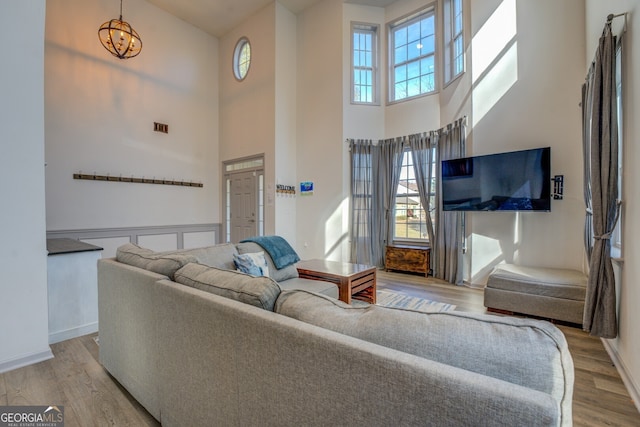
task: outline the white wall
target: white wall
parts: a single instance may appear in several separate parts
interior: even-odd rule
[[[348,194],[344,186],[345,143],[343,137],[343,93],[342,89],[343,67],[343,35],[342,0],[326,0],[317,3],[298,15],[297,73],[298,77],[297,95],[297,161],[298,181],[314,181],[314,192],[312,196],[301,196],[297,198],[297,250],[302,259],[321,258],[341,260],[348,246],[347,218],[345,214]]]
[[[296,131],[297,115],[296,94],[297,76],[296,72],[297,50],[297,23],[296,16],[282,5],[276,2],[275,29],[276,33],[275,42],[275,142],[275,184],[297,186],[296,141]],[[274,198],[275,208],[275,232],[285,238],[295,249],[298,245],[295,225],[297,221],[296,208],[296,196],[278,194]],[[267,188],[268,193],[273,195],[273,188]]]
[[[618,271],[616,288],[618,307],[619,337],[614,340],[604,340],[606,346],[610,349],[636,404],[640,409],[640,340],[640,334],[638,308],[640,304],[640,287],[637,282],[640,275],[640,265],[636,262],[640,257],[640,243],[637,238],[640,234],[640,201],[637,196],[637,188],[640,182],[640,171],[634,166],[640,162],[640,148],[637,143],[640,139],[640,128],[637,122],[640,106],[640,80],[637,75],[640,68],[640,58],[637,54],[640,41],[640,0],[614,0],[606,2],[587,0],[586,5],[586,56],[582,69],[585,75],[595,54],[597,43],[608,15],[629,12],[624,44],[623,87],[623,189],[621,197],[623,204],[622,226],[623,230],[623,263],[616,265]],[[613,20],[612,29],[615,34],[620,34],[625,19],[621,17]]]
[[[109,54],[98,41],[97,29],[105,21],[119,16],[118,3],[93,0],[48,0],[47,4],[45,44],[45,109],[47,230],[51,230],[215,223],[219,222],[218,97],[218,40],[144,1],[125,2],[124,17],[140,35],[143,45],[140,55],[123,61]],[[204,188],[73,180],[72,174],[79,172],[202,182]],[[153,122],[169,124],[169,134],[153,132]]]
[[[26,2],[1,2],[0,7],[0,37],[4,40],[15,40],[19,34],[19,42],[5,43],[3,64],[0,68],[0,137],[2,143],[2,154],[0,158],[0,194],[2,201],[0,212],[0,226],[3,243],[0,247],[0,269],[2,273],[0,284],[0,373],[5,371],[52,357],[48,344],[47,273],[47,258],[45,232],[44,137],[44,38],[45,0],[33,0]]]
[[[584,269],[582,234],[583,212],[580,111],[580,87],[584,79],[584,3],[579,0],[563,1],[561,5],[552,0],[528,1],[504,0],[471,1],[470,65],[464,78],[470,80],[469,107],[461,107],[470,111],[468,154],[473,155],[551,146],[552,175],[565,175],[564,200],[552,202],[552,211],[548,213],[468,213],[467,231],[469,252],[467,280],[474,284],[484,284],[487,275],[496,264],[506,262],[527,265]]]
[[[275,170],[276,100],[275,90],[276,84],[276,33],[275,29],[276,17],[276,4],[272,3],[259,11],[223,37],[220,41],[220,62],[219,66],[220,96],[220,162],[263,154],[265,158],[265,182],[272,192],[267,198],[265,209],[265,234],[275,234],[275,215],[276,209],[274,197]],[[247,37],[251,46],[251,64],[246,78],[242,81],[237,81],[234,76],[232,66],[233,53],[237,42],[242,37]]]

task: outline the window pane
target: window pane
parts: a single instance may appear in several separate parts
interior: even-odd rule
[[[394,36],[394,47],[398,47],[407,44],[407,29],[405,28],[401,28],[393,32]]]
[[[395,99],[403,99],[407,97],[407,93],[406,82],[399,82],[401,83],[396,83],[395,88]]]
[[[462,0],[453,0],[453,7],[454,23],[453,34],[458,34],[462,32],[463,25],[462,20]]]
[[[404,65],[403,66],[399,66],[395,67],[395,74],[394,72],[395,77],[395,81],[400,83],[401,82],[407,80],[407,67],[408,66]]]
[[[463,38],[460,34],[454,41],[454,56],[456,59],[456,61],[462,62],[461,60],[463,56]],[[462,69],[458,70],[462,72]]]
[[[423,76],[429,74],[433,74],[435,69],[434,58],[433,56],[422,59],[420,63],[421,73]]]
[[[367,86],[366,88],[366,92],[364,102],[373,102],[373,90],[371,86]]]
[[[429,92],[435,90],[435,83],[433,74],[429,75],[423,76],[421,78],[421,87],[424,93],[425,92]]]
[[[420,63],[417,62],[413,62],[408,64],[406,68],[407,70],[407,77],[410,79],[416,78],[420,76]]]
[[[420,78],[413,78],[415,79],[410,79],[407,84],[407,94],[409,97],[418,95],[421,93],[420,88]]]
[[[428,35],[430,36],[425,37],[421,40],[422,50],[421,48],[422,55],[431,54],[433,54],[435,50],[435,37],[432,35]]]
[[[421,27],[422,37],[426,36],[427,35],[434,34],[435,31],[434,26],[435,19],[433,15],[430,17],[426,18],[421,21]]]
[[[394,65],[397,64],[404,63],[407,59],[407,47],[408,46],[404,45],[403,46],[396,48],[394,54]]]
[[[421,35],[421,30],[420,32],[421,27],[420,22],[418,22],[408,26],[407,31],[407,44],[412,44],[417,43],[419,39],[420,41]]]
[[[422,46],[418,41],[416,41],[407,46],[407,52],[408,54],[407,59],[411,61],[421,56],[421,52]]]

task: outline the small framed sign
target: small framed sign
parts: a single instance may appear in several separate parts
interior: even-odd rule
[[[307,195],[311,195],[313,194],[314,186],[313,182],[309,181],[305,181],[300,183],[300,194],[303,196]]]

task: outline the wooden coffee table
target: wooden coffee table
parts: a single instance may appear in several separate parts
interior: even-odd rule
[[[376,267],[367,265],[315,259],[298,262],[296,266],[300,277],[308,279],[327,281],[337,284],[339,288],[339,299],[350,304],[353,298],[364,301],[372,304],[376,304]]]

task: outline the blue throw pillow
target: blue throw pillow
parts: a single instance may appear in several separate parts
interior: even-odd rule
[[[269,276],[269,271],[264,252],[259,252],[257,253],[235,254],[233,255],[235,264],[237,269],[242,272],[248,274],[255,276]]]

